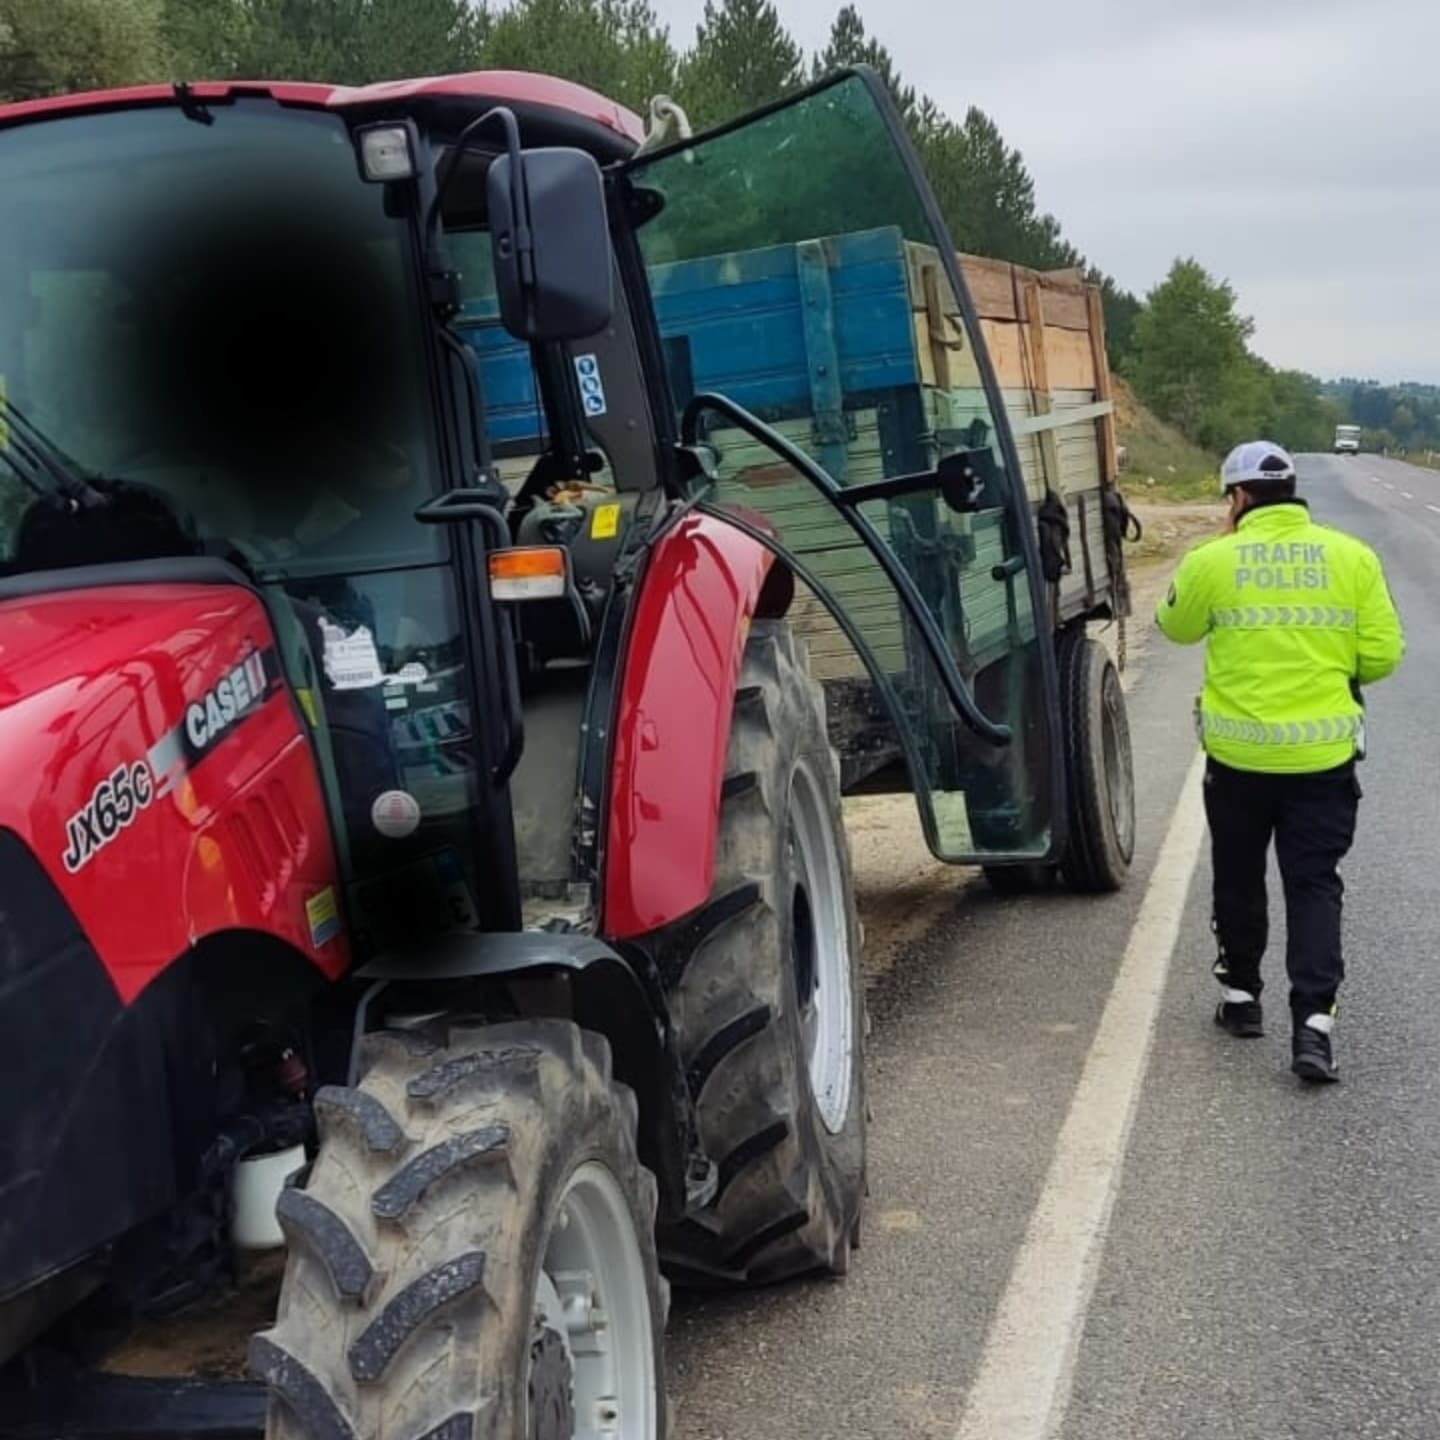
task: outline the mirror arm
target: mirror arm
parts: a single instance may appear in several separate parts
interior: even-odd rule
[[[513,111],[504,106],[497,106],[465,125],[456,137],[450,165],[436,187],[425,221],[427,248],[432,274],[449,274],[449,265],[442,252],[443,206],[451,185],[472,142],[482,129],[497,123],[503,131],[511,164],[510,188],[515,219],[515,241],[521,277],[526,284],[534,284],[533,245],[529,217],[524,204],[525,196],[519,127]]]
[[[510,498],[490,465],[483,394],[475,368],[473,352],[447,325],[436,326],[439,342],[460,369],[468,403],[472,444],[481,487],[489,496],[492,503],[503,505]]]
[[[524,739],[524,716],[511,618],[498,606],[493,640],[497,651],[495,658],[502,680],[502,699],[505,734],[501,753],[490,768],[493,783],[502,784],[514,771],[522,754]],[[472,487],[451,490],[419,506],[413,514],[419,523],[436,525],[475,522],[488,534],[491,542],[486,548],[504,549],[511,544],[508,526],[490,490]],[[482,552],[482,575],[484,571],[484,556]]]

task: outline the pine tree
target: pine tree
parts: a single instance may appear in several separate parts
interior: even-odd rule
[[[903,83],[893,58],[886,47],[867,33],[864,22],[855,6],[847,4],[836,15],[826,47],[816,55],[811,69],[815,79],[849,66],[867,65],[876,70],[885,82],[903,118],[913,127],[918,117],[918,101],[915,89]]]
[[[478,66],[486,13],[464,0],[165,0],[165,26],[170,50],[179,70],[184,76],[304,79],[353,84],[467,70]]]
[[[1246,348],[1254,323],[1237,312],[1235,293],[1229,284],[1212,278],[1194,259],[1176,260],[1165,281],[1151,291],[1134,327],[1132,376],[1139,398],[1161,417],[1177,425],[1188,438],[1209,449],[1221,450],[1255,429],[1264,400],[1263,380]]]
[[[801,49],[783,26],[775,6],[767,0],[707,0],[693,46],[680,63],[678,99],[698,126],[715,124],[775,100],[803,84],[805,74]]]
[[[524,69],[554,75],[585,84],[616,101],[642,112],[656,94],[674,90],[677,59],[668,35],[647,0],[521,0],[493,17],[482,49],[486,68]]]
[[[0,0],[0,101],[32,98],[74,90],[120,86],[167,78],[161,0]]]
[[[1044,269],[1080,264],[1079,254],[1061,238],[1058,221],[1037,209],[1033,181],[1020,152],[1007,145],[992,119],[972,106],[961,125],[936,118],[936,112],[924,112],[916,137],[921,156],[953,240],[959,249]]]

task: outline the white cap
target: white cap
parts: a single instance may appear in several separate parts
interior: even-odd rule
[[[1236,446],[1226,458],[1221,468],[1221,487],[1222,495],[1234,487],[1258,481],[1295,479],[1297,473],[1294,461],[1290,454],[1280,446],[1264,440],[1256,440]]]

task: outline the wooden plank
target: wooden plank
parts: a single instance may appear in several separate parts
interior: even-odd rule
[[[944,389],[980,388],[981,384],[979,365],[947,276],[934,249],[912,246],[907,251],[916,354],[921,384],[926,387]]]
[[[1026,368],[1022,350],[1021,330],[1018,325],[991,318],[982,318],[979,323],[982,338],[988,352],[999,385],[1003,390],[1016,389],[1027,389]]]
[[[1089,315],[1089,333],[1097,399],[1108,401],[1112,396],[1108,363],[1102,298],[1098,289],[1092,288],[1086,292]],[[1100,450],[1102,484],[1112,484],[1118,475],[1116,431],[1113,409],[1096,423]]]
[[[946,307],[942,305],[940,290],[941,278],[938,257],[936,263],[922,266],[922,283],[925,315],[930,351],[931,367],[934,377],[933,383],[939,388],[949,390],[952,386],[950,358],[953,350],[961,348],[959,342],[949,339]],[[951,297],[951,309],[956,308]]]
[[[1026,316],[1026,345],[1029,374],[1027,378],[1031,394],[1034,417],[1038,421],[1050,418],[1051,405],[1050,382],[1043,304],[1038,281],[1029,280],[1023,291]],[[1042,471],[1041,478],[1047,491],[1060,485],[1059,457],[1053,425],[1038,431],[1039,437]]]
[[[997,260],[962,254],[959,258],[964,279],[979,318],[1015,322],[1023,317],[1017,313],[1016,294],[1031,279],[1041,287],[1043,312],[1048,326],[1084,332],[1090,328],[1085,286],[1064,275],[1043,274]]]
[[[1112,400],[1094,402],[1086,406],[1052,411],[1011,421],[1012,429],[1017,435],[1026,434],[1038,435],[1058,431],[1067,427],[1095,421],[1113,413],[1114,407]]]
[[[1053,406],[1057,409],[1078,408],[1096,403],[1097,398],[1093,390],[1088,386],[1082,389],[1070,389],[1052,384],[1051,394]]]
[[[1060,328],[1047,324],[1046,335],[1050,382],[1052,390],[1075,389],[1093,392],[1095,388],[1095,373],[1092,349],[1087,334],[1072,329]]]
[[[1083,333],[1051,326],[1046,326],[1046,344],[1051,385],[1056,389],[1081,389],[1094,391],[1094,369],[1088,337]],[[995,319],[981,319],[980,328],[1001,389],[1024,389],[1028,383],[1021,345],[1021,326]]]

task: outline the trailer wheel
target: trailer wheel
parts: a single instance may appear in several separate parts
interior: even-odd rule
[[[1135,795],[1130,735],[1124,694],[1116,668],[1105,648],[1078,629],[1062,634],[1058,649],[1070,831],[1061,867],[1068,884],[1078,892],[1101,893],[1120,889],[1133,859],[1135,832]]]
[[[440,1037],[387,1033],[366,1037],[358,1086],[324,1088],[315,1097],[321,1144],[306,1185],[284,1191],[277,1210],[290,1246],[276,1325],[251,1342],[251,1370],[271,1388],[266,1440],[662,1440],[668,1431],[662,1343],[667,1297],[654,1252],[655,1181],[636,1159],[636,1097],[611,1077],[609,1043],[566,1022],[538,1021],[464,1029]]]
[[[677,1275],[697,1283],[766,1283],[817,1269],[843,1275],[858,1237],[864,1186],[865,1116],[863,1061],[864,1012],[859,937],[839,792],[838,763],[827,737],[823,688],[809,676],[806,654],[783,622],[757,621],[752,627],[739,678],[722,795],[713,889],[703,910],[656,937],[704,1148],[718,1167],[717,1192],[706,1209],[662,1233],[662,1254]]]

